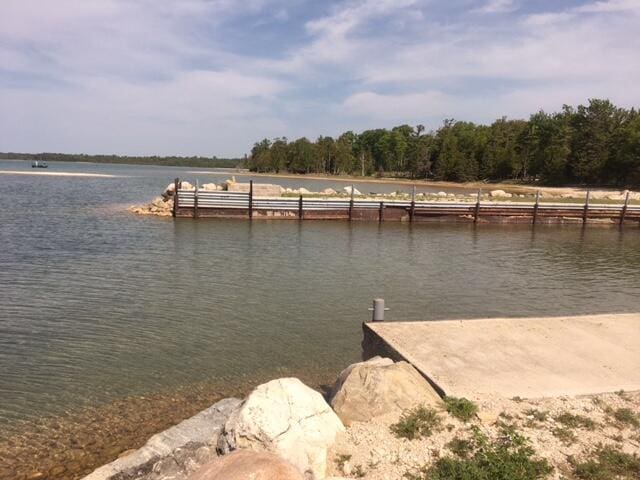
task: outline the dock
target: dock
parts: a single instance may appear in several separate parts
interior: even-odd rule
[[[279,197],[275,198],[258,197],[253,194],[253,182],[250,182],[249,192],[210,191],[180,188],[180,182],[176,178],[173,216],[179,218],[283,219],[300,220],[351,220],[417,222],[501,223],[542,224],[591,224],[640,225],[640,205],[630,204],[628,195],[623,204],[602,204],[590,203],[588,194],[584,204],[572,203],[552,203],[540,202],[537,196],[535,202],[483,202],[479,192],[476,202],[434,201],[417,201],[414,193],[411,200],[391,200],[359,199],[354,197],[352,188],[350,197],[337,198]]]
[[[370,322],[364,324],[363,357],[368,358],[379,355],[409,362],[443,395],[480,399],[496,397],[513,398],[536,398],[583,395],[621,391],[640,391],[640,313],[620,314],[533,318],[504,318],[461,320],[403,322]]]

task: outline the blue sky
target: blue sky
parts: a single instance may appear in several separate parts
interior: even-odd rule
[[[491,0],[351,0],[345,1],[287,0],[2,0],[0,19],[0,151],[237,156],[246,153],[259,138],[336,135],[344,131],[411,123],[436,129],[445,117],[487,123],[498,117],[523,118],[540,109],[557,110],[564,104],[586,103],[590,97],[607,98],[624,107],[640,106],[640,0],[553,1]]]

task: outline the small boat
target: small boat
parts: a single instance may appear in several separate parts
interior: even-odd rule
[[[45,162],[34,161],[32,164],[32,168],[48,168],[48,164]]]

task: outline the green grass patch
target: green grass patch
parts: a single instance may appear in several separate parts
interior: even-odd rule
[[[462,421],[467,422],[474,418],[478,411],[477,405],[473,402],[465,398],[449,397],[445,397],[444,402],[446,410],[449,414]]]
[[[576,477],[582,480],[637,480],[640,476],[640,459],[637,455],[633,455],[623,452],[617,448],[612,446],[599,446],[594,453],[592,458],[580,463],[572,462]]]
[[[428,437],[441,428],[442,423],[442,419],[434,409],[420,406],[403,413],[398,422],[390,426],[391,432],[400,438],[406,438],[410,440],[424,437]]]
[[[448,442],[446,446],[452,453],[458,457],[463,458],[469,457],[472,452],[474,448],[474,444],[472,440],[466,439],[455,438]]]
[[[594,430],[597,426],[596,422],[591,419],[587,417],[582,415],[566,412],[556,417],[555,416],[555,420],[560,423],[569,428],[581,428],[589,430]]]
[[[477,427],[472,427],[473,434],[469,447],[464,456],[452,457],[444,457],[438,460],[431,466],[426,466],[416,472],[407,472],[404,477],[409,480],[539,480],[547,478],[553,470],[547,460],[535,458],[535,452],[525,437],[512,430],[503,430],[501,438],[491,442]]]
[[[619,408],[614,411],[612,415],[615,420],[621,424],[628,426],[636,427],[640,427],[640,421],[635,413],[629,408]]]

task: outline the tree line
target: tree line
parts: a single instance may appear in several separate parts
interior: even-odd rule
[[[176,156],[130,156],[108,155],[69,154],[61,153],[28,153],[0,152],[0,159],[39,161],[56,161],[79,162],[127,164],[149,165],[195,167],[202,168],[242,168],[246,159],[240,158],[226,158],[193,156],[188,157]]]
[[[487,180],[498,181],[541,182],[547,184],[581,184],[605,186],[640,186],[640,114],[636,108],[628,109],[617,107],[608,100],[592,99],[587,106],[573,107],[566,105],[559,112],[549,113],[542,111],[531,115],[528,120],[510,120],[504,117],[486,125],[448,119],[436,131],[426,132],[424,126],[401,125],[390,129],[367,130],[359,134],[349,131],[336,138],[321,136],[315,142],[302,138],[290,142],[286,138],[266,139],[254,144],[245,166],[255,172],[279,172],[393,176],[462,182]]]

